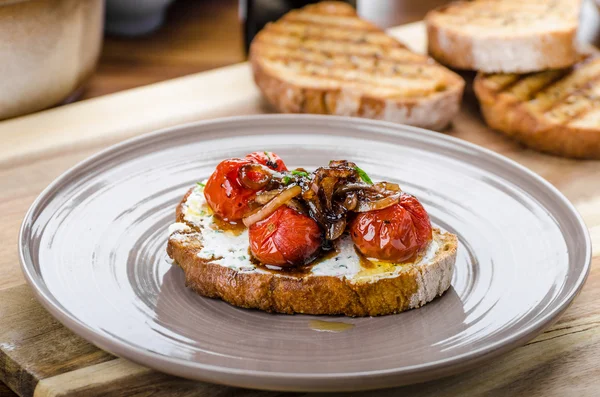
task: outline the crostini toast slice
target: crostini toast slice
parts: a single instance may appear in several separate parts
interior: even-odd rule
[[[267,25],[253,40],[249,56],[256,83],[267,99],[278,111],[288,113],[309,113],[354,116],[385,120],[433,129],[443,129],[458,111],[464,87],[463,79],[426,56],[414,53],[401,43],[370,23],[359,18],[351,6],[338,2],[322,2],[289,12],[277,22]]]
[[[177,222],[171,230],[167,248],[168,254],[185,273],[186,285],[205,297],[218,298],[239,307],[260,309],[268,312],[358,316],[376,316],[396,313],[421,306],[441,295],[449,288],[454,270],[458,242],[455,235],[434,229],[433,240],[422,254],[414,262],[398,264],[361,259],[356,252],[350,236],[346,235],[337,240],[335,255],[328,255],[303,269],[290,272],[270,269],[251,260],[249,255],[247,230],[222,230],[204,204],[203,194],[200,188],[194,188],[187,193],[177,208]]]
[[[533,149],[564,157],[600,159],[600,58],[591,55],[588,59],[570,68],[546,71],[527,75],[507,74],[480,74],[475,78],[474,88],[486,123],[491,127],[508,135]]]
[[[525,73],[572,66],[580,59],[576,43],[579,13],[581,0],[478,0],[476,1],[458,1],[429,12],[425,19],[427,26],[429,54],[441,63],[456,69],[476,70],[491,73]]]

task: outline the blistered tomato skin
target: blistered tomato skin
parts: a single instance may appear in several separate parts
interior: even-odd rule
[[[322,233],[318,225],[313,219],[286,206],[282,206],[267,218],[249,227],[250,248],[253,256],[263,264],[284,267],[289,267],[306,264],[314,258],[320,249],[322,237]]]
[[[244,159],[234,158],[225,160],[220,163],[207,182],[204,190],[204,194],[208,204],[215,214],[227,221],[238,221],[242,219],[245,214],[249,212],[248,204],[256,196],[256,190],[248,189],[253,185],[248,183],[244,187],[239,178],[240,174],[239,171],[242,166],[252,164],[261,164],[276,171],[286,171],[287,169],[282,159],[272,152],[255,152],[248,155]],[[260,181],[264,176],[264,172],[261,173],[251,170],[246,172],[247,177],[251,180]]]
[[[402,195],[399,203],[384,209],[366,212],[358,214],[349,227],[354,244],[363,255],[381,260],[396,262],[404,262],[414,260],[420,250],[426,247],[432,238],[432,229],[428,214],[415,197],[408,195]]]
[[[254,163],[249,159],[229,159],[221,162],[208,180],[204,190],[204,194],[208,204],[215,214],[227,221],[239,221],[249,211],[248,204],[255,197],[256,192],[241,185],[238,178],[239,169],[244,165]]]
[[[280,172],[288,170],[285,164],[281,158],[276,154],[272,152],[254,152],[246,156],[247,159],[250,159],[258,163],[266,166],[273,170]]]
[[[429,216],[428,214],[416,197],[408,194],[403,194],[400,199],[399,204],[409,212],[414,223],[417,233],[417,244],[419,245],[419,249],[426,247],[432,239],[432,228]]]

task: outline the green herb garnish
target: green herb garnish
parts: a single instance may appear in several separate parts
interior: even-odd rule
[[[197,185],[203,188],[205,187],[205,184],[201,182],[197,182]]]
[[[295,180],[290,175],[301,177],[309,177],[309,173],[299,170],[292,170],[289,175],[285,175],[282,179],[283,184],[287,185],[292,182]]]
[[[267,157],[269,161],[273,161],[272,160],[268,152],[266,151],[264,151],[264,153]]]
[[[366,172],[357,166],[354,167],[354,168],[357,172],[362,180],[366,183],[370,185],[374,184],[373,183],[371,179],[366,173]]]
[[[303,177],[308,177],[309,175],[308,173],[304,171],[294,170],[290,172],[292,173],[290,174],[295,175]]]

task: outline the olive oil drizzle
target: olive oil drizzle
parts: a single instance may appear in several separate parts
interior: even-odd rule
[[[241,235],[246,228],[242,222],[232,222],[226,221],[215,215],[212,215],[212,222],[211,226],[213,226],[214,230],[218,230],[224,232],[229,232],[236,236]]]
[[[338,333],[342,332],[347,331],[355,327],[354,324],[337,321],[309,320],[309,328],[316,331],[321,332],[325,332]]]

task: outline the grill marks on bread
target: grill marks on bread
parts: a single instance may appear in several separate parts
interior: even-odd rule
[[[548,118],[554,122],[567,126],[573,122],[577,122],[589,112],[600,106],[600,59],[591,59],[571,69],[553,70],[525,75],[497,75],[483,76],[482,79],[488,79],[490,87],[496,90],[496,94],[504,96],[516,103],[523,103],[531,111]],[[600,124],[593,126],[600,129]]]
[[[356,86],[368,92],[372,87],[376,95],[391,96],[408,96],[421,95],[444,90],[445,84],[443,80],[434,81],[440,67],[434,64],[425,56],[413,53],[402,44],[365,22],[354,18],[361,23],[354,25],[342,19],[341,24],[335,24],[339,19],[311,18],[320,14],[308,13],[311,17],[305,16],[302,24],[288,23],[289,15],[279,21],[268,26],[258,40],[263,46],[259,47],[255,53],[263,58],[264,65],[277,74],[291,72],[303,77],[300,82],[308,85],[313,84],[319,87],[324,85],[335,86],[355,82]],[[296,20],[301,12],[291,14],[292,20]],[[322,21],[330,22],[323,26]]]
[[[476,78],[475,89],[488,123],[494,128],[514,136],[532,147],[552,153],[569,157],[600,158],[600,57],[590,57],[584,61],[570,68],[559,70],[552,70],[524,75],[508,74],[495,74],[491,75],[481,74]]]
[[[372,24],[359,18],[351,6],[336,2],[322,2],[289,12],[277,22],[268,25],[256,36],[252,44],[250,54],[255,80],[267,98],[279,111],[299,113],[320,113],[366,117],[399,122],[437,129],[444,127],[458,110],[464,82],[460,77],[436,63],[429,57],[412,52],[402,43],[389,36]]]

